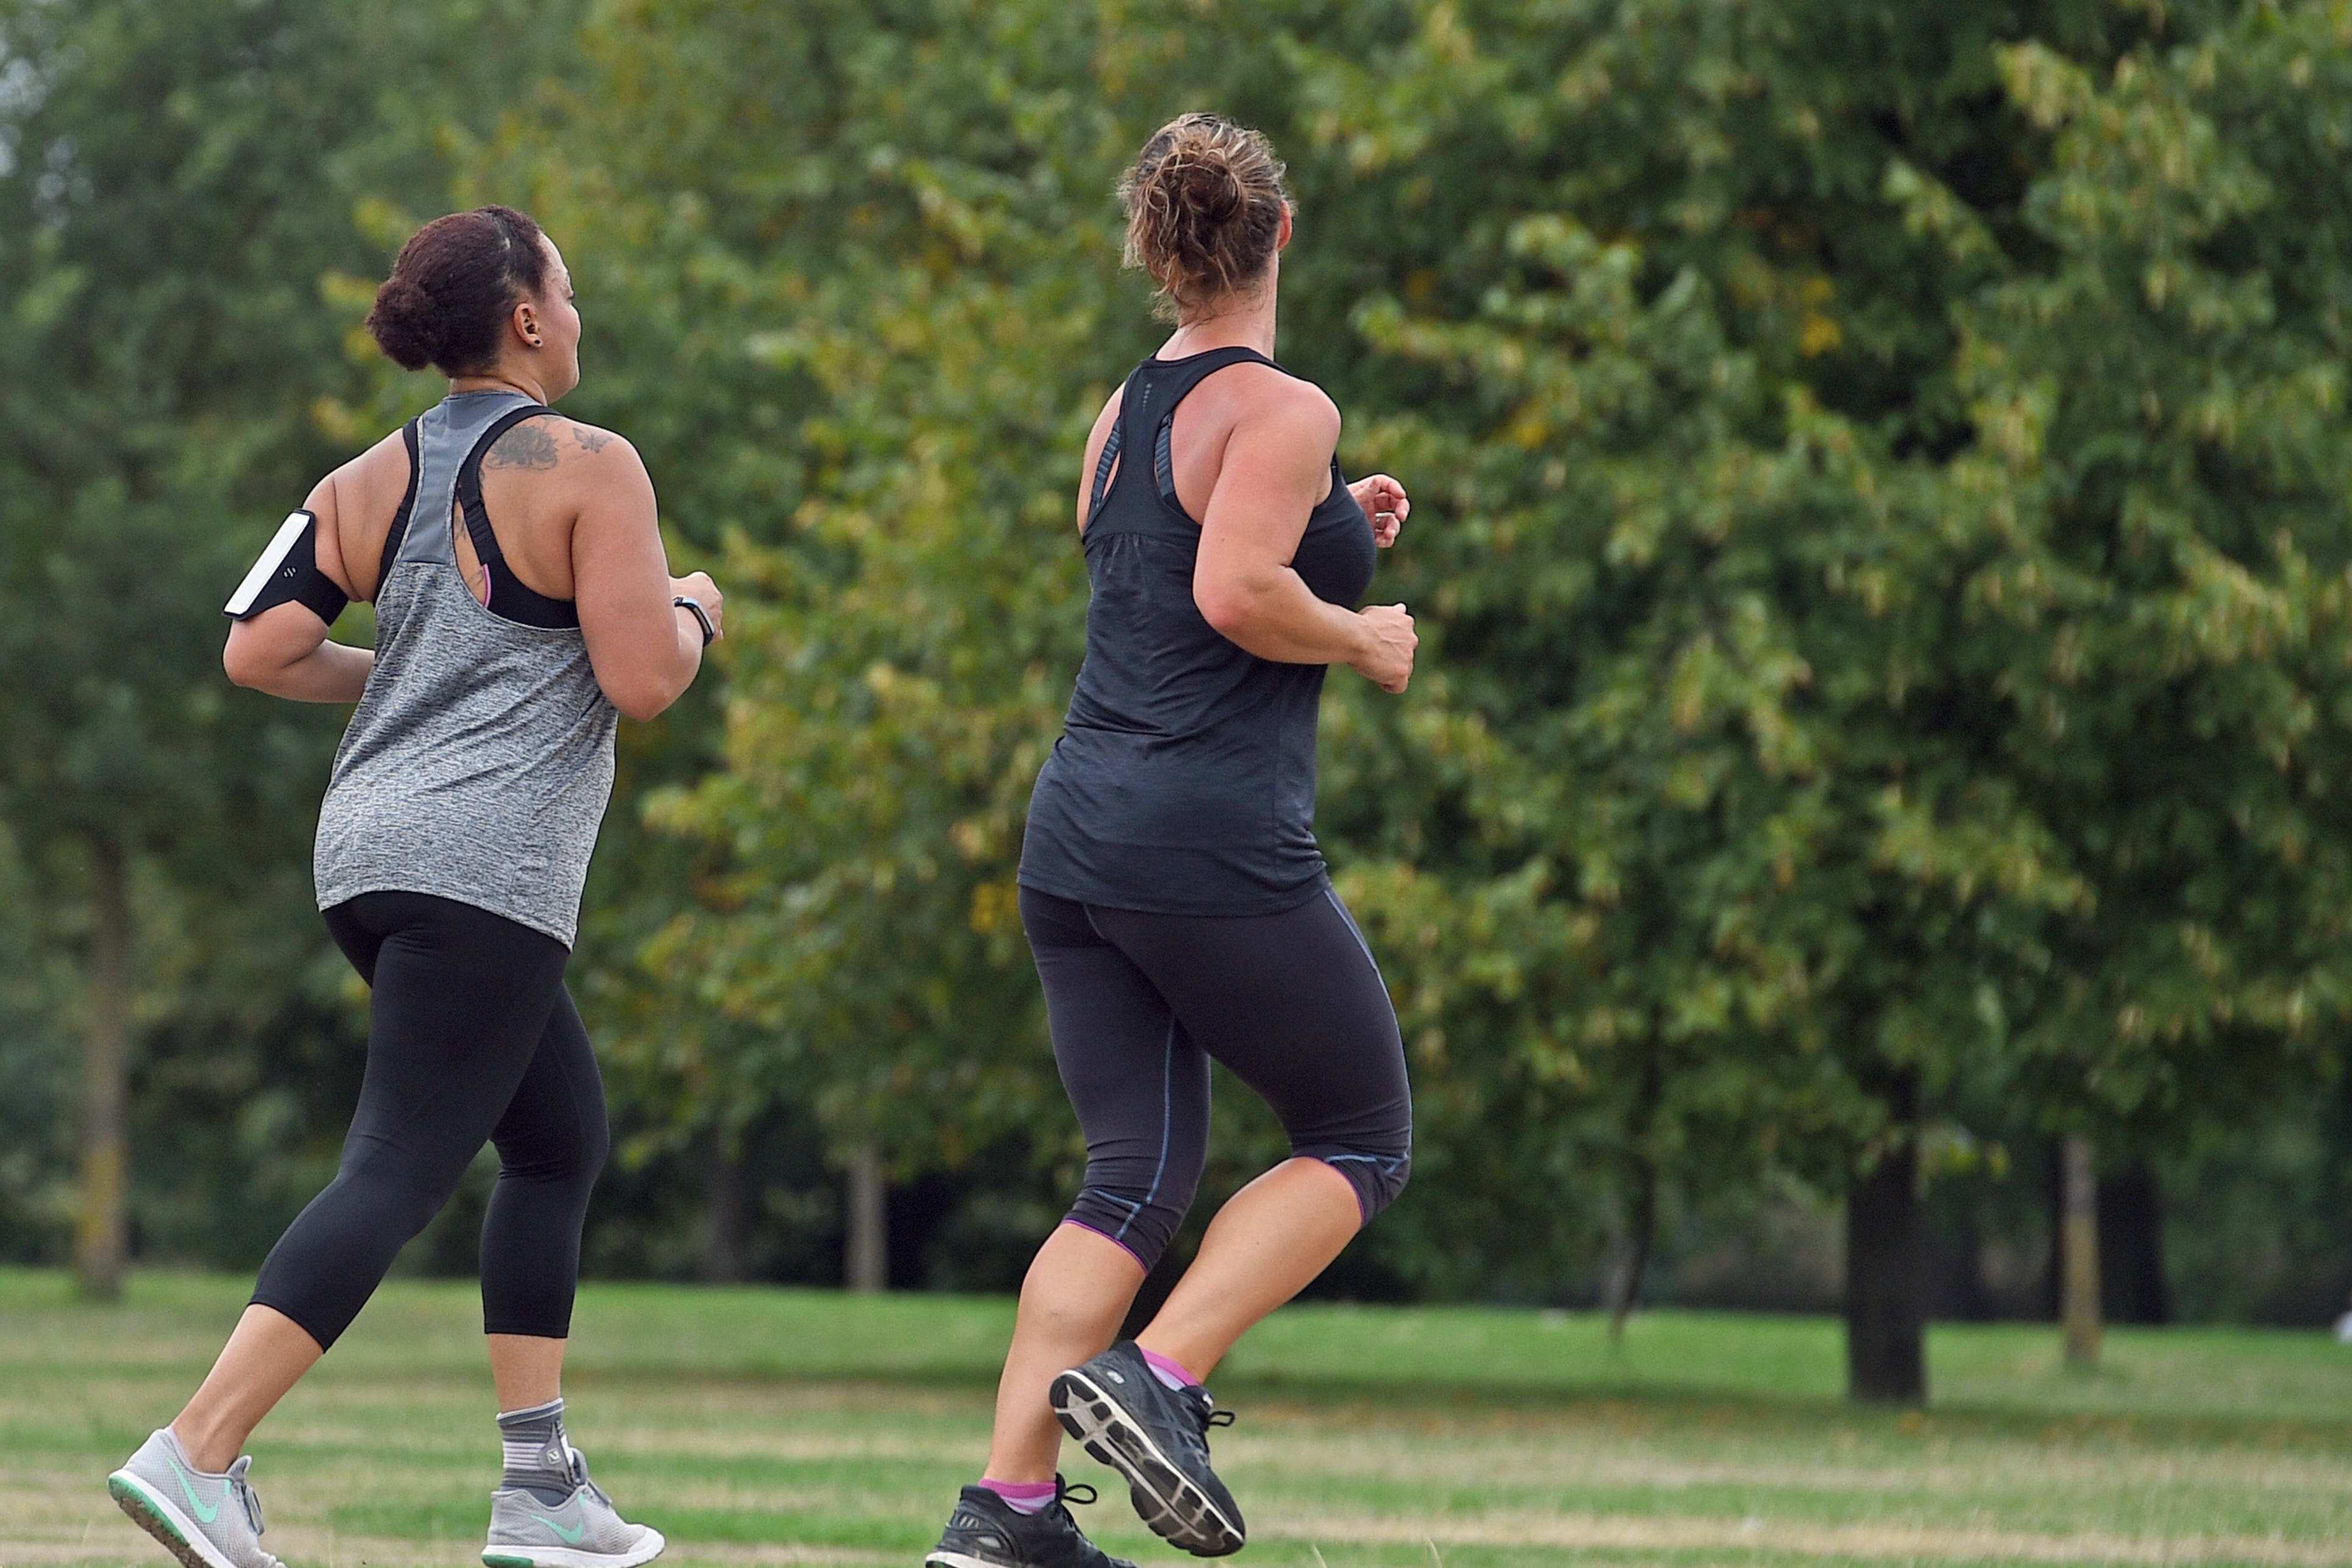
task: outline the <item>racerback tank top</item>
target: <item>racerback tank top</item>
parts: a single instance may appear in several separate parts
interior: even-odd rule
[[[1274,363],[1251,350],[1230,347],[1171,361],[1147,359],[1130,374],[1097,471],[1082,542],[1090,582],[1086,652],[1064,728],[1034,788],[1018,879],[1023,886],[1084,903],[1157,913],[1232,916],[1279,912],[1317,895],[1327,879],[1313,831],[1318,714],[1326,668],[1259,659],[1217,632],[1200,614],[1192,589],[1201,530],[1176,501],[1168,445],[1174,409],[1206,376],[1234,364]],[[1312,592],[1326,601],[1355,607],[1371,579],[1376,553],[1371,530],[1334,459],[1329,495],[1313,510],[1291,563]]]
[[[486,391],[454,394],[415,422],[410,495],[395,522],[376,597],[376,662],[337,752],[320,817],[313,868],[320,909],[376,890],[433,894],[486,910],[572,944],[587,868],[612,788],[617,713],[596,682],[578,626],[528,625],[487,608],[466,584],[457,560],[451,515],[462,496],[476,540],[488,537],[487,519],[476,529],[482,455],[509,426],[546,409],[514,393]],[[496,542],[477,549],[490,564]]]

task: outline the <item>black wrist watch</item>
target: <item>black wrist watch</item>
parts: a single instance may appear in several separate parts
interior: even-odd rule
[[[698,601],[693,597],[681,595],[674,598],[673,605],[688,610],[700,627],[703,647],[707,649],[717,638],[717,630],[708,613]]]

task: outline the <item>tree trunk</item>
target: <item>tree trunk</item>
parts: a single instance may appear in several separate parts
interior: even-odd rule
[[[2069,1133],[2062,1144],[2063,1209],[2061,1315],[2066,1363],[2085,1368],[2095,1365],[2099,1355],[2102,1324],[2097,1215],[2097,1183],[2093,1148],[2087,1136]]]
[[[1646,1146],[1662,1091],[1662,1071],[1654,1053],[1645,1063],[1628,1124],[1630,1188],[1624,1255],[1612,1282],[1608,1336],[1612,1345],[1621,1343],[1627,1321],[1639,1300],[1654,1243],[1658,1179],[1656,1163]]]
[[[1624,1257],[1612,1281],[1608,1333],[1612,1344],[1621,1343],[1628,1319],[1638,1303],[1653,1247],[1655,1221],[1657,1174],[1654,1163],[1646,1159],[1636,1160],[1627,1220]]]
[[[723,1129],[713,1131],[706,1201],[706,1228],[702,1276],[706,1283],[725,1284],[740,1282],[743,1277],[743,1219],[742,1162],[740,1151],[731,1150]]]
[[[81,1291],[95,1300],[114,1300],[121,1296],[127,1250],[127,1155],[126,1140],[129,905],[126,860],[121,844],[102,838],[92,846],[92,927],[88,970],[89,985],[80,1156],[81,1186],[77,1240],[77,1269]]]
[[[1916,1405],[1926,1400],[1921,1228],[1917,1185],[1917,1078],[1906,1070],[1896,1076],[1888,1097],[1893,1113],[1889,1144],[1871,1169],[1853,1173],[1847,1201],[1845,1318],[1850,1399],[1862,1402]]]
[[[848,1173],[845,1257],[845,1285],[851,1291],[873,1293],[887,1289],[887,1189],[879,1149],[868,1142],[853,1151]]]

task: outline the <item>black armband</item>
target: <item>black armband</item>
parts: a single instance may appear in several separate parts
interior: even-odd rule
[[[311,511],[299,510],[290,514],[224,607],[224,614],[241,621],[281,604],[299,601],[331,626],[348,603],[348,595],[316,565],[316,517]]]

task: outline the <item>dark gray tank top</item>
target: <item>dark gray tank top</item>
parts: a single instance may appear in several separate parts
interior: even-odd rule
[[[374,667],[338,752],[320,813],[313,867],[322,910],[371,891],[426,892],[486,910],[572,944],[588,863],[612,789],[617,712],[598,687],[580,630],[509,621],[478,602],[457,565],[451,521],[461,475],[478,472],[482,454],[513,416],[539,410],[518,394],[492,391],[455,394],[416,421],[411,495],[394,526],[396,544],[376,593],[377,637]]]
[[[1318,713],[1326,667],[1277,663],[1255,657],[1214,630],[1200,614],[1192,592],[1200,529],[1176,501],[1168,443],[1174,408],[1207,375],[1235,363],[1273,362],[1238,347],[1168,361],[1148,359],[1130,375],[1097,472],[1083,542],[1091,586],[1086,652],[1062,734],[1038,777],[1029,810],[1019,882],[1079,902],[1151,912],[1224,916],[1279,912],[1317,895],[1327,878],[1313,830]],[[1312,512],[1291,564],[1318,598],[1354,607],[1370,584],[1377,554],[1370,528],[1334,460],[1331,492]]]

